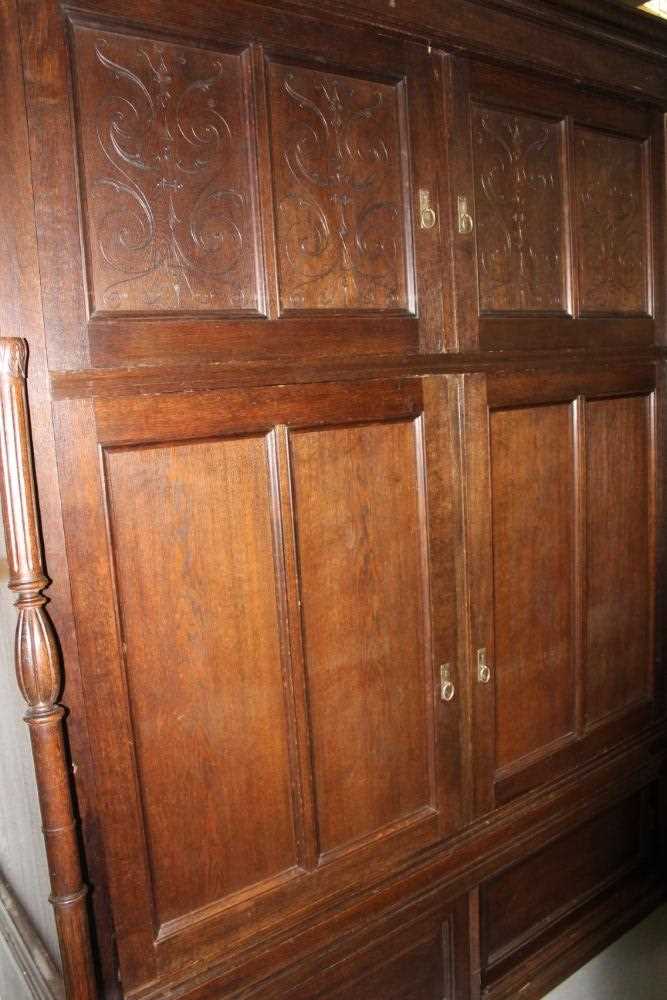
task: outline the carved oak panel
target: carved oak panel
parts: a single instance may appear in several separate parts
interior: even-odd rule
[[[104,32],[75,24],[73,32],[81,170],[85,190],[83,212],[87,240],[89,295],[92,310],[133,312],[214,311],[257,310],[258,302],[253,196],[249,160],[250,148],[242,56],[163,42],[144,37]]]
[[[269,67],[272,148],[277,226],[280,301],[283,310],[341,309],[406,310],[410,308],[406,255],[410,240],[406,234],[407,209],[403,158],[405,138],[402,122],[401,91],[399,87],[273,63]]]
[[[648,242],[644,174],[644,142],[581,128],[575,134],[576,210],[576,234],[580,304],[582,312],[645,313],[647,308],[647,252]]]
[[[561,123],[528,115],[491,109],[474,105],[472,109],[472,127],[477,228],[477,246],[480,307],[482,312],[527,311],[565,312],[568,307],[565,277],[566,257],[566,231],[564,219],[563,148],[563,128]]]

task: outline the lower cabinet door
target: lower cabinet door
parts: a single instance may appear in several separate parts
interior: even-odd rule
[[[478,812],[485,812],[551,780],[610,745],[634,735],[653,720],[659,707],[660,666],[655,647],[656,523],[660,523],[656,471],[660,466],[655,367],[647,365],[607,371],[476,376],[467,379],[468,447],[468,525],[474,689],[475,792]]]
[[[59,403],[56,408],[61,482],[77,629],[123,987],[156,998],[171,981],[268,932],[292,927],[335,895],[361,892],[395,865],[453,833],[462,823],[461,729],[463,715],[457,664],[456,510],[447,380],[435,378],[188,393]]]

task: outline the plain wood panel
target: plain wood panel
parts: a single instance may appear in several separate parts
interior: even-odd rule
[[[432,804],[426,683],[428,645],[425,635],[427,616],[423,570],[425,529],[417,425],[411,421],[396,421],[300,432],[290,436],[308,695],[310,709],[320,850],[324,853],[379,830]]]
[[[636,795],[589,821],[486,883],[481,890],[483,930],[483,961],[486,967],[543,930],[545,926],[585,899],[627,868],[638,863],[640,856],[640,797]]]
[[[331,990],[314,993],[312,1000],[337,1000],[341,997],[341,985],[344,990],[343,995],[359,1000],[427,1000],[441,1000],[449,995],[451,987],[452,960],[449,937],[450,927],[448,923],[438,925],[431,921],[431,926],[419,925],[420,936],[413,928],[407,928],[386,942],[382,942],[383,947],[371,949],[357,961],[356,976]],[[307,989],[299,996],[311,1000]]]
[[[219,441],[108,451],[106,460],[109,486],[111,531],[126,660],[127,681],[157,921],[163,923],[291,868],[297,863],[290,796],[288,746],[281,663],[267,438],[260,435]]]
[[[587,448],[587,579],[586,718],[590,724],[649,695],[652,647],[651,631],[652,621],[652,530],[650,397],[642,395],[589,401],[586,406]]]
[[[573,638],[574,564],[574,469],[571,407],[565,404],[491,410],[490,421],[495,615],[496,695],[496,766],[502,768],[553,744],[573,730],[575,695]]]

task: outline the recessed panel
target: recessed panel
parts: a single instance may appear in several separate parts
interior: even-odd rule
[[[424,520],[415,426],[409,421],[294,433],[291,442],[308,698],[311,719],[316,802],[320,850],[326,853],[388,826],[431,804],[430,763],[427,748],[432,741],[426,708],[430,669],[425,663],[427,622],[424,587]]]
[[[471,111],[476,200],[478,276],[480,308],[483,313],[506,312],[563,312],[567,310],[566,283],[566,240],[563,185],[563,131],[561,123],[525,114],[501,111],[474,105]]]
[[[111,531],[138,777],[158,925],[181,916],[237,891],[268,880],[296,864],[291,805],[286,713],[284,703],[273,543],[272,506],[266,442],[261,436],[213,442],[109,451],[106,458],[110,497]]]
[[[588,471],[587,588],[586,714],[589,724],[648,696],[651,665],[651,610],[652,594],[650,448],[650,401],[645,395],[624,398],[590,401],[586,407]]]
[[[486,967],[541,933],[561,916],[586,901],[629,868],[638,864],[640,855],[641,805],[639,795],[634,797],[582,825],[496,876],[481,887],[480,896],[482,915],[483,963]]]
[[[404,179],[407,168],[407,151],[401,117],[401,89],[397,86],[270,62],[268,67],[280,293],[282,310],[408,310],[409,302],[406,256],[408,244]]]
[[[573,636],[574,578],[573,552],[574,536],[574,464],[570,406],[563,404],[500,410],[491,412],[491,441],[496,679],[496,765],[500,768],[545,750],[573,731],[575,690]]]
[[[74,61],[77,86],[77,119],[83,180],[83,213],[87,242],[89,296],[92,310],[131,312],[256,311],[258,304],[254,209],[249,166],[252,141],[248,129],[243,61],[240,55],[159,41],[145,36],[118,34],[76,25],[73,30]]]
[[[648,226],[645,197],[645,143],[638,140],[615,136],[582,128],[575,131],[576,222],[580,307],[583,313],[643,314],[647,311],[647,268]]]

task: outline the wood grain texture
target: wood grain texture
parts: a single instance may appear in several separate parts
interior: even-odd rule
[[[405,422],[303,432],[292,435],[291,446],[308,694],[313,736],[313,755],[320,849],[325,853],[376,832],[433,804],[432,770],[427,703],[430,650],[424,639],[428,619],[426,583],[422,561],[427,542],[418,426]]]
[[[580,304],[583,312],[640,314],[647,311],[648,237],[645,188],[646,152],[644,144],[634,140],[580,128],[575,131],[576,234]]]
[[[586,407],[588,513],[587,518],[587,551],[586,720],[589,725],[652,695],[653,561],[653,479],[651,467],[652,429],[651,399],[645,396],[630,396],[618,399],[589,401]]]
[[[18,618],[15,641],[15,662],[18,685],[28,708],[24,717],[29,727],[52,891],[51,900],[54,908],[66,989],[75,1000],[95,1000],[96,988],[87,905],[87,887],[83,879],[63,723],[65,711],[58,701],[62,685],[62,667],[56,635],[45,607],[47,599],[42,592],[49,582],[43,568],[40,527],[34,479],[25,378],[28,345],[20,339],[0,338],[0,462],[2,473],[1,501],[9,571],[9,589],[16,593]]]
[[[640,829],[640,796],[635,796],[568,834],[504,872],[481,888],[484,968],[486,972],[512,949],[518,949],[526,940],[544,930],[545,925],[579,905],[629,868],[639,864],[641,856]],[[507,906],[507,898],[512,898],[512,906]]]
[[[404,99],[401,87],[270,62],[268,68],[269,100],[277,224],[277,250],[282,310],[347,309],[403,310],[411,308],[406,257],[410,245],[404,167],[407,154],[404,115]]]
[[[290,869],[297,863],[291,804],[286,718],[279,640],[278,583],[272,541],[272,487],[268,467],[269,441],[260,436],[159,448],[112,450],[106,456],[111,525],[131,716],[158,926]],[[203,864],[191,864],[204,842],[207,846]]]
[[[496,672],[496,766],[502,769],[528,755],[535,755],[573,732],[576,683],[574,668],[574,442],[570,406],[556,405],[492,411],[490,418],[492,485]]]
[[[178,45],[159,39],[103,31],[74,22],[72,28],[74,73],[77,81],[77,120],[80,157],[86,195],[84,213],[88,243],[90,311],[152,312],[255,311],[261,309],[256,240],[256,200],[252,182],[253,139],[248,122],[245,64],[243,54]]]
[[[474,105],[471,114],[477,217],[477,251],[481,312],[567,312],[567,234],[563,170],[565,149],[564,123]]]

